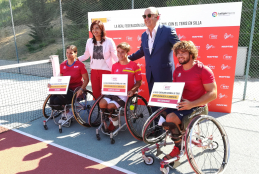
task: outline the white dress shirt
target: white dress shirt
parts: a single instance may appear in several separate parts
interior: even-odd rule
[[[152,37],[151,37],[149,29],[146,30],[146,32],[148,35],[148,43],[150,55],[152,52],[153,46],[155,39],[155,38],[157,31],[159,25],[157,24],[152,31]]]

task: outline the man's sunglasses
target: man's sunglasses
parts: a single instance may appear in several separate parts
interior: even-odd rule
[[[143,19],[147,18],[145,17],[151,18],[152,14],[147,14],[149,15],[142,15]]]

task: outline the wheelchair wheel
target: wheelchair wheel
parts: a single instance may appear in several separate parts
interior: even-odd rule
[[[198,116],[192,120],[188,127],[186,131],[185,138],[185,147],[188,160],[191,166],[195,172],[199,174],[208,173],[223,173],[227,165],[229,158],[230,149],[229,144],[228,137],[224,129],[218,121],[212,117],[205,115],[201,115],[203,116]]]
[[[126,123],[128,128],[130,132],[133,136],[134,137],[139,140],[143,140],[142,134],[142,130],[145,123],[147,119],[148,119],[152,112],[151,113],[151,109],[148,105],[147,107],[147,102],[143,97],[136,94],[132,95],[134,96],[128,98],[126,102],[124,110]]]
[[[158,142],[164,139],[166,135],[166,131],[164,130],[162,126],[158,126],[158,122],[159,118],[162,113],[162,112],[166,110],[166,108],[160,108],[151,115],[145,123],[143,129],[142,133],[143,141],[148,144],[153,144]]]
[[[93,95],[91,91],[85,90],[81,95],[77,97],[77,93],[78,91],[75,92],[72,99],[72,110],[75,118],[77,122],[81,125],[86,127],[90,127],[89,123],[88,122],[88,117],[91,109],[95,101]]]
[[[43,115],[45,118],[49,118],[51,115],[52,110],[50,106],[49,105],[50,101],[50,97],[53,95],[49,94],[45,100],[43,106],[43,110],[42,108]],[[58,111],[54,111],[53,115],[54,113],[54,118],[58,117],[62,112]]]
[[[89,125],[92,127],[96,127],[100,125],[101,123],[101,116],[100,111],[99,102],[103,97],[103,95],[101,95],[95,102],[92,107],[89,114],[88,121]]]

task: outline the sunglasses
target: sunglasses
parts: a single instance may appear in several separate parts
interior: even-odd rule
[[[143,19],[147,18],[145,17],[151,18],[152,14],[147,14],[149,15],[142,15]]]

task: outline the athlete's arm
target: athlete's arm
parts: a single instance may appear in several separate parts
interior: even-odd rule
[[[206,91],[206,94],[205,94],[198,99],[191,102],[191,101],[184,99],[183,100],[183,101],[178,103],[177,108],[178,106],[178,110],[190,110],[192,108],[200,106],[205,105],[210,102],[217,98],[217,89],[216,82],[212,82],[214,83],[204,84],[203,85]]]

